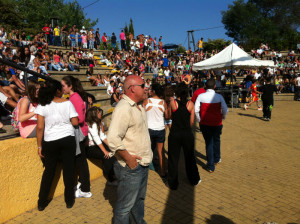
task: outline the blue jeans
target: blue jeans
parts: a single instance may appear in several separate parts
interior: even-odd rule
[[[111,48],[115,48],[114,49],[116,48],[116,43],[111,43]]]
[[[116,161],[114,164],[114,171],[117,178],[119,182],[117,192],[117,201],[115,205],[113,223],[118,224],[124,224],[135,223],[142,224],[146,223],[144,219],[144,210],[148,176],[149,171],[149,167],[145,167],[138,164],[136,168],[132,170],[127,166],[123,167]]]
[[[219,162],[221,157],[220,148],[220,136],[222,133],[222,129],[223,125],[219,126],[214,126],[200,125],[200,129],[204,138],[206,145],[207,166],[208,169],[213,171],[215,170],[215,166],[214,164]]]

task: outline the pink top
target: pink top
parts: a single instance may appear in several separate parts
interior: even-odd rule
[[[55,62],[59,63],[60,61],[60,56],[55,54],[54,56],[53,54],[53,58]]]
[[[125,33],[123,31],[120,35],[120,39],[123,40],[127,39],[125,37]]]
[[[87,36],[86,35],[82,35],[81,38],[82,38],[82,42],[83,44],[87,43]]]
[[[37,122],[36,115],[34,116],[28,120],[21,122],[19,122],[18,127],[19,125],[19,130],[21,137],[26,138],[31,134],[36,127],[37,126]],[[34,111],[35,108],[32,103],[29,102],[29,105],[27,113]],[[21,100],[20,100],[17,106],[17,113],[19,117],[19,112],[20,102],[24,99],[26,98],[28,101],[28,99],[29,98],[25,97]]]
[[[70,94],[70,100],[74,106],[76,111],[78,114],[79,122],[79,126],[80,126],[82,131],[85,137],[86,136],[88,135],[88,126],[86,122],[85,121],[86,107],[85,103],[82,99],[78,93],[74,92],[71,96]]]

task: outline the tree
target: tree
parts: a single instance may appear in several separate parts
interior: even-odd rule
[[[129,37],[129,30],[127,24],[128,23],[125,23],[124,34],[125,32],[126,39],[126,43],[127,49],[130,49],[130,41],[128,37]]]
[[[235,0],[232,5],[229,5],[227,11],[222,11],[222,22],[227,30],[226,34],[237,42],[243,45],[245,49],[249,50],[252,48],[256,48],[262,43],[268,43],[271,47],[279,50],[291,48],[295,48],[297,42],[300,36],[298,30],[300,23],[300,1],[290,0],[283,1],[279,0],[250,0],[246,2],[243,0]]]
[[[134,32],[133,21],[131,17],[130,19],[129,29],[129,33],[131,33],[134,37]]]
[[[177,49],[175,49],[175,52],[178,53],[186,53],[186,48],[184,46],[180,45],[179,45]]]
[[[5,5],[11,4],[16,7],[12,7],[14,12],[21,16],[22,21],[23,21],[21,29],[25,30],[30,30],[36,32],[40,32],[45,23],[49,23],[52,21],[50,19],[54,17],[59,18],[60,26],[67,24],[68,28],[75,24],[79,27],[83,26],[89,27],[93,27],[98,21],[98,19],[93,21],[85,16],[83,9],[76,0],[73,1],[55,0],[2,0]],[[5,11],[4,14],[7,14]],[[3,22],[6,24],[6,21]],[[0,16],[6,16],[2,15]]]
[[[16,6],[13,4],[12,3],[1,0],[0,1],[0,24],[4,26],[5,30],[18,29],[22,28],[25,24],[24,23],[24,19],[21,13],[20,13],[16,10]]]
[[[204,50],[207,51],[211,52],[212,50],[216,50],[220,51],[224,49],[226,47],[231,44],[231,41],[229,40],[225,41],[227,40],[221,39],[216,39],[214,40],[208,39],[208,41],[203,43]]]

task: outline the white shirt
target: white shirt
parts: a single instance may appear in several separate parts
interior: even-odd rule
[[[107,138],[105,134],[102,131],[100,127],[100,132],[99,134],[98,128],[96,123],[95,123],[91,126],[93,127],[88,127],[88,131],[89,131],[88,135],[89,141],[89,146],[98,145],[102,144],[102,140],[103,141]]]
[[[297,86],[300,87],[300,77],[297,77],[296,81],[297,79]]]
[[[73,105],[70,101],[66,101],[61,103],[57,103],[52,101],[50,104],[44,106],[38,105],[36,109],[35,110],[35,114],[38,114],[44,117],[45,119],[44,140],[48,142],[48,141],[52,141],[60,139],[69,136],[74,136],[74,129],[71,123],[70,119],[74,117],[78,117],[78,115]]]
[[[110,84],[107,89],[107,94],[111,96],[113,91],[113,88]],[[111,90],[111,94],[110,92]]]
[[[254,76],[256,80],[257,79],[261,76],[261,74],[256,72]]]
[[[168,77],[169,77],[170,71],[171,70],[165,70],[164,73],[165,76]]]

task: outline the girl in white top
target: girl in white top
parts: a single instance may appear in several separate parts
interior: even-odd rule
[[[88,131],[89,145],[86,151],[87,158],[101,159],[103,163],[103,171],[104,175],[108,180],[108,184],[112,185],[116,185],[117,183],[114,178],[113,164],[115,160],[115,157],[112,157],[112,154],[109,149],[106,134],[105,136],[103,124],[101,120],[103,114],[103,110],[97,107],[92,107],[87,110],[86,116],[86,121],[88,125]]]
[[[165,168],[165,155],[163,151],[163,148],[165,140],[165,128],[164,119],[169,119],[170,115],[170,109],[164,100],[160,98],[163,92],[163,88],[159,84],[155,83],[150,87],[150,92],[151,98],[145,100],[143,104],[146,111],[149,132],[151,140],[151,147],[154,152],[156,147],[159,158],[160,172],[161,177],[166,177]]]
[[[37,117],[37,125],[36,132],[37,138],[38,154],[44,161],[45,168],[41,182],[38,204],[38,210],[42,212],[48,204],[48,198],[58,162],[61,157],[63,166],[63,176],[65,187],[65,201],[68,208],[72,208],[75,202],[74,187],[74,183],[75,175],[74,177],[75,155],[76,145],[73,126],[78,126],[78,115],[72,103],[65,99],[61,98],[62,94],[62,87],[60,82],[54,80],[51,82],[47,82],[45,87],[41,87],[39,91],[38,98],[39,104],[35,110]]]

